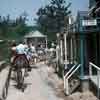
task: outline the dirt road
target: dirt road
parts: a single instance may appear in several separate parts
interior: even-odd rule
[[[77,92],[67,97],[64,94],[62,90],[63,89],[62,84],[63,80],[58,78],[58,76],[57,75],[53,73],[53,71],[52,67],[49,67],[42,63],[38,63],[37,65],[33,67],[32,71],[30,72],[28,77],[25,78],[25,84],[28,86],[24,89],[26,90],[23,92],[22,91],[17,89],[15,86],[16,82],[15,81],[11,79],[10,82],[9,88],[8,90],[8,94],[6,100],[97,100],[97,99],[93,94],[92,92],[88,91],[84,93]],[[8,67],[1,71],[0,74],[0,98],[3,98],[2,97],[2,93],[5,83],[6,80],[8,75],[9,69],[10,68],[8,65]],[[13,77],[13,74],[12,75]],[[3,99],[1,99],[0,99],[1,100]]]
[[[13,80],[10,81],[10,83],[7,99],[5,100],[64,100],[56,96],[54,89],[48,84],[47,80],[48,76],[48,72],[47,71],[48,69],[46,65],[44,64],[37,64],[36,67],[33,68],[31,72],[30,72],[28,77],[25,79],[25,83],[27,84],[27,87],[24,92],[22,92],[15,88],[14,85],[15,84]]]

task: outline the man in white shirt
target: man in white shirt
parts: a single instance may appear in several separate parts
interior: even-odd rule
[[[30,47],[33,54],[34,52],[35,54],[36,50],[35,47],[32,43]]]
[[[20,45],[16,46],[16,50],[17,54],[25,54],[25,46],[22,44],[18,44]]]
[[[30,56],[30,55],[29,51],[30,53],[29,48],[30,50],[29,46],[21,43],[17,46],[16,45],[16,50],[17,54],[24,54],[26,57],[29,62]]]
[[[17,58],[17,57],[22,56],[23,56],[25,61],[27,62],[28,66],[27,66],[29,69],[31,71],[29,63],[30,58],[29,51],[30,47],[29,49],[28,45],[26,45],[20,42],[20,44],[16,46],[16,54],[17,52],[16,60]]]

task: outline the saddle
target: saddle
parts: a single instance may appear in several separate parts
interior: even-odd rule
[[[29,60],[28,62],[27,58],[25,54],[17,54],[14,59],[13,62],[13,66],[16,68],[21,67],[19,68],[24,68],[29,66]]]

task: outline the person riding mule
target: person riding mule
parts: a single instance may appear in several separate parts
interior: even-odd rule
[[[29,52],[30,50],[29,54],[30,52],[30,64],[35,64],[37,61],[38,56],[36,50],[36,49],[33,43],[30,43],[30,47],[28,48],[30,48]]]
[[[13,66],[17,66],[15,65],[18,64],[20,61],[20,66],[23,67],[27,67],[30,71],[29,61],[26,54],[28,54],[26,52],[27,46],[25,46],[21,41],[20,44],[13,48],[15,49],[12,51],[15,51],[15,55],[14,55],[12,60],[11,58],[11,62]]]
[[[21,88],[23,92],[24,90],[23,88],[24,84],[24,76],[27,76],[29,74],[26,72],[31,71],[31,69],[29,65],[29,62],[27,58],[26,51],[27,45],[26,47],[23,43],[19,42],[21,43],[19,45],[15,45],[15,42],[13,46],[12,44],[11,51],[12,51],[11,64],[13,72],[14,77],[17,83],[17,86],[20,90]]]

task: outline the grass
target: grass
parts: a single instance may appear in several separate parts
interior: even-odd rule
[[[3,41],[5,42],[1,42],[0,45],[0,61],[3,60],[9,61],[10,57],[10,48],[9,50],[10,46],[11,45],[7,42],[9,41]]]

